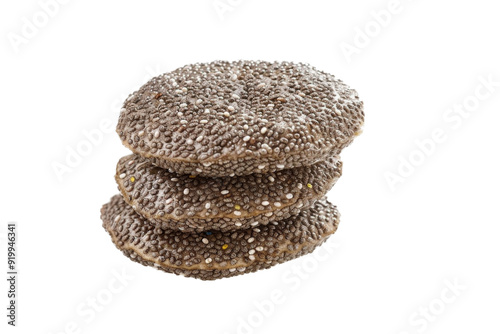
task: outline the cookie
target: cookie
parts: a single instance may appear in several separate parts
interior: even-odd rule
[[[154,165],[147,159],[134,154],[120,159],[117,165],[115,178],[126,202],[131,205],[140,214],[159,227],[189,231],[219,230],[223,231],[248,228],[288,218],[311,206],[318,199],[324,196],[331,188],[341,175],[342,164],[338,157],[330,157],[326,160],[311,166],[301,167],[262,174],[215,178],[175,174]]]
[[[361,131],[364,118],[363,105],[355,91],[333,76],[302,63],[253,61],[215,61],[210,63],[199,63],[185,66],[152,79],[127,98],[121,111],[117,127],[117,131],[124,145],[136,153],[151,160],[154,164],[175,173],[215,177],[261,173],[312,165],[330,156],[339,154]]]
[[[121,195],[116,195],[100,209],[103,226],[108,232],[117,248],[133,261],[171,273],[206,280],[212,280],[244,274],[271,267],[309,253],[322,243],[337,230],[339,219],[339,214],[335,206],[331,205],[325,198],[319,200],[310,208],[289,219],[254,228],[230,232],[210,231],[199,233],[187,233],[176,230],[165,230],[156,227],[134,211],[123,199]]]

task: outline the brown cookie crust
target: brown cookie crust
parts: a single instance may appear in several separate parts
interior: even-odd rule
[[[139,155],[149,158],[157,165],[177,173],[215,177],[261,173],[310,165],[325,159],[330,155],[336,155],[360,133],[364,118],[363,105],[355,91],[333,76],[303,63],[251,61],[215,61],[210,63],[188,65],[154,78],[128,97],[123,106],[117,127],[117,131],[124,145]]]
[[[331,188],[341,175],[342,164],[337,155],[311,166],[283,170],[261,174],[215,178],[175,174],[154,165],[147,159],[133,154],[120,159],[117,165],[115,179],[124,198],[137,212],[159,227],[177,229],[187,232],[193,231],[200,232],[206,230],[220,230],[225,231],[249,228],[288,218],[311,206],[316,200],[324,196]]]
[[[133,261],[171,273],[206,280],[211,280],[239,275],[265,269],[311,252],[337,230],[340,216],[335,206],[331,205],[325,198],[319,200],[310,208],[289,219],[264,226],[231,232],[223,232],[217,231],[197,233],[188,233],[172,230],[164,230],[156,227],[134,211],[123,199],[121,195],[116,195],[100,209],[103,226],[110,235],[117,248]]]

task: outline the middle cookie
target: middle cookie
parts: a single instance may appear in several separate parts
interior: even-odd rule
[[[341,176],[342,163],[337,155],[310,166],[283,170],[265,174],[254,174],[241,176],[212,178],[177,174],[155,166],[148,159],[132,154],[120,159],[117,166],[115,178],[126,202],[132,206],[134,210],[146,218],[152,223],[164,229],[177,229],[187,232],[201,232],[207,230],[218,230],[225,231],[252,227],[288,218],[313,205],[316,200],[324,196]]]

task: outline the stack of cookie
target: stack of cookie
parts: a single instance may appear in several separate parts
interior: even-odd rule
[[[336,231],[339,220],[339,212],[324,197],[341,175],[342,164],[338,155],[361,131],[364,116],[363,107],[355,91],[333,76],[306,65],[286,62],[242,61],[233,62],[218,61],[210,63],[189,65],[152,79],[126,99],[116,129],[123,143],[134,153],[119,159],[115,177],[121,194],[113,197],[101,210],[102,223],[118,249],[134,261],[172,273],[207,280],[229,277],[267,268],[311,252]]]

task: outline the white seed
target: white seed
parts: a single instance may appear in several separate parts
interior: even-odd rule
[[[208,123],[208,120],[200,120],[201,125],[202,124],[204,124]]]
[[[282,164],[277,164],[276,168],[277,167],[279,169],[283,169],[285,166]]]
[[[253,222],[249,225],[254,226],[255,226],[259,224],[258,222]]]
[[[180,179],[177,178],[171,178],[171,181],[176,182]]]
[[[183,192],[185,194],[183,195],[188,195],[189,193],[189,189],[187,188],[185,188]]]
[[[293,198],[293,194],[292,193],[288,193],[287,195],[286,193],[286,198],[288,199],[292,199]]]
[[[200,173],[202,172],[202,169],[198,168],[196,168],[196,171]]]
[[[210,201],[209,203],[208,201],[205,205],[205,209],[209,209],[211,205]]]
[[[210,112],[210,110],[209,109],[205,109],[204,113],[205,112],[207,114],[211,113]]]
[[[230,116],[229,112],[224,112],[224,114],[222,114],[226,117],[229,117]]]
[[[236,94],[232,94],[232,98],[236,99],[240,99],[240,96]]]
[[[187,107],[187,104],[185,103],[181,103],[180,106],[182,108]]]
[[[116,222],[122,217],[119,215],[117,215],[114,220],[114,222]]]
[[[165,202],[167,205],[173,202],[173,198],[168,198]]]
[[[258,169],[264,169],[265,167],[265,165],[260,165],[259,164]]]
[[[233,111],[236,109],[232,106],[228,106],[227,110],[228,109],[229,111]]]
[[[236,268],[230,268],[229,271],[232,272],[236,271]]]
[[[140,136],[144,135],[144,131],[142,130],[138,132],[138,136]]]
[[[186,142],[187,145],[192,145],[193,144],[193,140],[191,139],[187,139]]]
[[[126,177],[126,173],[123,173],[118,176],[122,179]]]
[[[212,259],[210,258],[208,258],[204,261],[208,264],[212,262]]]
[[[274,206],[279,207],[281,207],[281,203],[280,202],[276,202],[275,201]]]
[[[265,134],[267,132],[267,128],[265,127],[264,127],[260,130],[261,134]]]
[[[262,205],[266,206],[270,204],[269,203],[268,201],[264,201],[263,200]]]
[[[202,241],[204,244],[208,244],[209,242],[209,240],[207,238],[203,238]]]
[[[236,222],[235,225],[236,226],[240,227],[241,225],[242,227],[242,223],[238,222]]]
[[[264,215],[267,217],[269,217],[273,215],[273,213],[272,212],[268,212]]]
[[[263,249],[263,247],[261,246],[259,246],[257,247],[256,248],[257,251],[262,251]]]
[[[220,192],[222,193],[220,194],[224,195],[229,193],[229,191],[228,190],[224,190]]]
[[[300,183],[298,184],[297,185],[298,189],[302,189],[303,185]]]
[[[239,211],[235,211],[233,212],[236,216],[240,216],[241,214],[241,212]]]
[[[249,252],[250,255],[254,254],[255,252],[254,248],[253,250],[252,248]]]
[[[270,176],[268,178],[270,182],[274,182],[275,181],[274,177]]]
[[[197,137],[196,140],[197,142],[201,142],[203,140],[203,136],[201,135]]]
[[[255,261],[255,256],[251,255],[250,254],[249,259],[253,261],[254,259]]]
[[[247,241],[248,243],[252,243],[255,239],[252,237],[250,237]]]
[[[180,123],[183,124],[187,124],[188,123],[187,120],[181,120]]]
[[[244,143],[245,142],[249,141],[251,137],[249,136],[245,136],[243,139]]]

